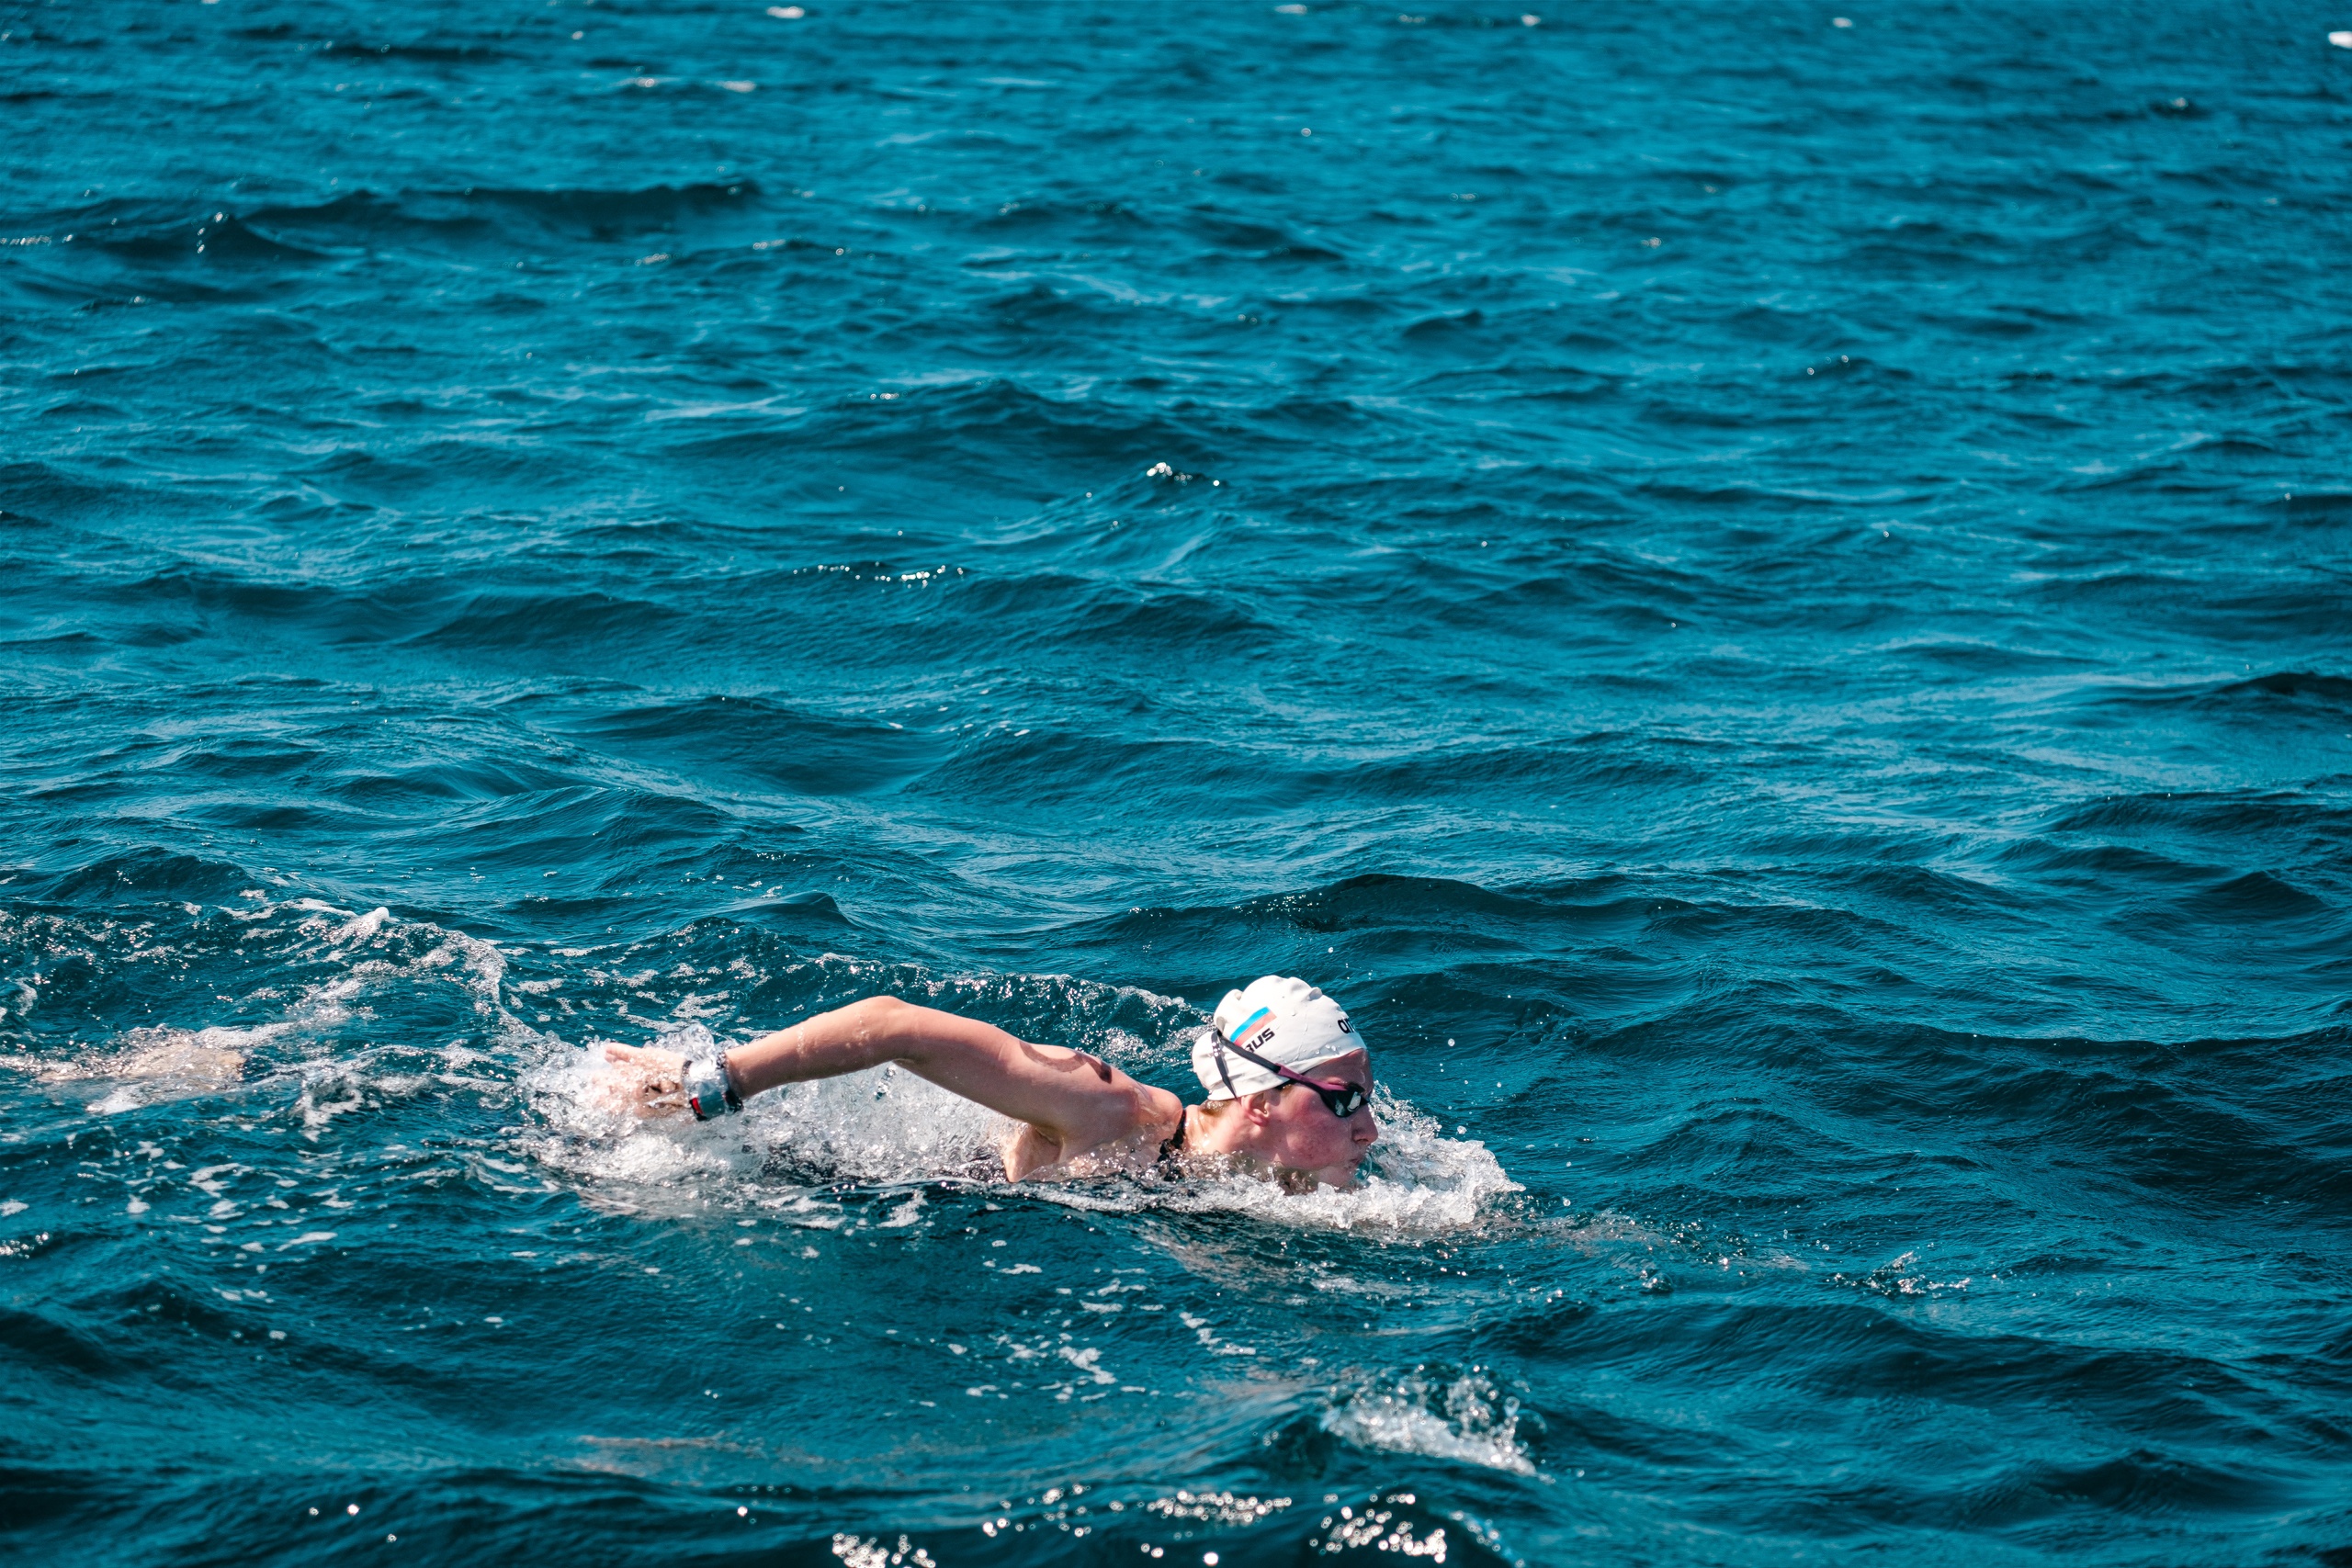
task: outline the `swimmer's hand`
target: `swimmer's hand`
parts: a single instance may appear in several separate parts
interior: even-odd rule
[[[596,1076],[596,1102],[612,1113],[626,1111],[644,1119],[692,1113],[682,1086],[686,1057],[678,1053],[655,1048],[609,1044],[605,1047],[605,1067]]]

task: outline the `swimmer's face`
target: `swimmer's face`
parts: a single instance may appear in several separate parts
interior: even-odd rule
[[[1354,1185],[1358,1168],[1380,1134],[1369,1100],[1348,1118],[1335,1117],[1321,1098],[1305,1086],[1290,1084],[1272,1095],[1261,1153],[1273,1164],[1343,1189]],[[1308,1068],[1306,1075],[1325,1083],[1345,1082],[1362,1088],[1368,1097],[1374,1084],[1367,1054],[1360,1050]]]

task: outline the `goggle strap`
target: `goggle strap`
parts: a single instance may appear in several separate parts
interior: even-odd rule
[[[1224,1055],[1227,1049],[1274,1073],[1281,1081],[1299,1083],[1326,1097],[1335,1092],[1304,1075],[1268,1059],[1249,1049],[1223,1040],[1220,1034],[1216,1055],[1220,1076],[1229,1095],[1238,1098],[1225,1066]],[[1363,1096],[1363,1101],[1368,1103],[1370,1096],[1351,1084],[1349,1088]],[[1326,1098],[1327,1107],[1340,1114]]]
[[[1231,1083],[1229,1073],[1226,1066],[1225,1057],[1228,1043],[1220,1035],[1214,1055],[1221,1081],[1227,1089],[1229,1098],[1238,1099],[1239,1095]]]

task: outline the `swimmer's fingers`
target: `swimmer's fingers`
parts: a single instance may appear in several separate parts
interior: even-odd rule
[[[602,1049],[606,1061],[617,1064],[641,1061],[657,1060],[683,1065],[684,1058],[678,1053],[653,1047],[629,1045],[607,1042]]]
[[[684,1058],[677,1053],[652,1048],[609,1044],[605,1047],[606,1070],[599,1075],[599,1099],[608,1111],[626,1111],[644,1118],[678,1114],[688,1111],[682,1082]]]

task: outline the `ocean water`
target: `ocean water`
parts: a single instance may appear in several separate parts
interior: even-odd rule
[[[1249,4],[13,2],[0,32],[0,1548],[22,1562],[1516,1563],[2338,1564],[2352,1557],[2352,60],[2324,9],[2280,4]],[[1309,976],[1347,1003],[1374,1049],[1386,1133],[1363,1190],[1293,1198],[1243,1180],[992,1184],[989,1116],[892,1072],[794,1089],[705,1128],[616,1122],[589,1082],[600,1043],[737,1040],[874,991],[939,1002],[1186,1089],[1185,1046],[1223,990],[1268,971]]]

